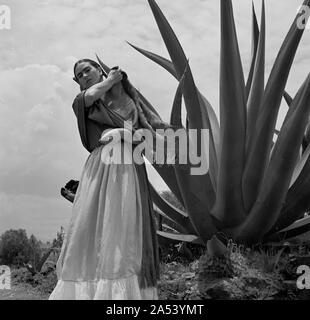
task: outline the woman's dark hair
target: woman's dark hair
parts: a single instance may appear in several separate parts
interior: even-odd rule
[[[123,76],[122,84],[127,94],[133,99],[136,104],[138,104],[139,98],[138,99],[138,94],[136,90],[131,84],[128,79],[128,77],[126,73],[124,72],[122,72]],[[104,76],[106,77],[107,75],[105,71],[102,68],[96,61],[89,59],[85,58],[87,59],[83,59],[79,60],[75,63],[73,68],[74,72],[74,76],[77,82],[77,78],[75,73],[76,69],[76,68],[80,63],[87,62],[93,66],[93,67],[98,68],[102,71]],[[110,70],[116,69],[119,67],[114,67]]]
[[[74,64],[74,68],[73,68],[75,79],[76,77],[76,72],[75,74],[76,68],[80,63],[87,62],[93,66],[93,67],[98,68],[102,71],[104,76],[106,76],[106,74],[99,64],[95,61],[90,59],[82,59],[78,61]]]

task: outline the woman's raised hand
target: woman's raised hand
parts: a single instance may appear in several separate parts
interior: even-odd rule
[[[115,84],[119,82],[123,79],[122,70],[118,68],[119,69],[111,69],[111,70],[108,75],[107,79],[109,79]]]

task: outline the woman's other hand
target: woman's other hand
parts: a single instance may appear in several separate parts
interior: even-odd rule
[[[113,86],[121,81],[123,77],[122,72],[122,70],[118,69],[111,69],[106,79],[95,84],[86,90],[85,95],[85,103],[86,107],[87,107],[91,106],[94,102],[95,101],[103,97]]]

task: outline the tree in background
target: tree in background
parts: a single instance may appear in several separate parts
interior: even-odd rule
[[[1,263],[8,265],[17,265],[18,267],[29,261],[31,254],[31,248],[27,237],[26,230],[22,229],[15,230],[11,229],[2,234],[1,239],[0,253],[1,257]]]
[[[42,242],[37,240],[35,236],[32,234],[29,239],[29,245],[31,249],[30,256],[30,260],[32,265],[36,265],[39,261],[41,256],[42,251],[41,246]]]
[[[10,229],[1,235],[0,240],[0,263],[2,264],[19,267],[24,266],[34,275],[43,271],[43,267],[52,253],[54,254],[54,258],[50,261],[55,265],[55,260],[57,261],[64,238],[64,229],[62,225],[60,230],[52,242],[52,246],[49,242],[47,247],[32,234],[28,240],[26,230],[21,229],[17,230]]]
[[[49,258],[52,254],[56,255],[56,262],[63,242],[64,236],[64,229],[61,225],[61,228],[59,232],[57,232],[56,238],[53,240],[52,245],[47,248],[43,248],[43,242],[39,241],[32,235],[29,240],[32,252],[32,257],[29,263],[23,265],[31,272],[32,276],[39,273],[43,273],[43,266],[47,263]],[[48,268],[51,270],[55,268],[55,261],[51,260],[48,262],[52,262],[53,266]]]
[[[57,232],[56,238],[53,240],[52,247],[59,248],[61,248],[63,243],[65,233],[64,230],[63,226],[61,226],[61,228],[59,232]]]

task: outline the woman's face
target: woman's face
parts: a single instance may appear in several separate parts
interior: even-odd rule
[[[88,62],[81,62],[76,66],[75,73],[76,78],[81,86],[82,90],[87,89],[93,85],[101,81],[102,77],[102,73],[100,69],[93,66]]]

